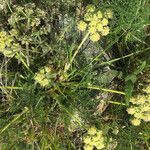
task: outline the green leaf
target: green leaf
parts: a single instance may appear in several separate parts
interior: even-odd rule
[[[99,0],[93,0],[94,5],[95,4],[98,4],[99,2]]]
[[[128,106],[129,102],[130,98],[131,98],[134,87],[134,83],[130,80],[126,82],[125,89],[125,94],[126,92],[125,97],[126,103]]]
[[[133,82],[131,83],[135,83],[137,79],[136,75],[132,74],[130,75],[128,75],[125,80],[126,82],[131,81]]]
[[[134,84],[137,80],[137,75],[141,73],[142,72],[146,65],[146,61],[144,61],[139,68],[132,73],[133,74],[128,75],[125,79],[125,91],[126,95],[125,93],[126,96],[125,97],[127,106],[129,103],[129,101],[132,95],[132,93],[134,89]]]
[[[139,70],[138,68],[134,73],[136,75],[140,74],[142,72],[146,65],[146,61],[144,61],[140,67],[139,66]]]
[[[130,80],[134,83],[136,82],[137,78],[136,76],[142,72],[146,65],[146,61],[144,61],[140,67],[131,74],[126,77],[125,79],[126,83],[129,79]]]

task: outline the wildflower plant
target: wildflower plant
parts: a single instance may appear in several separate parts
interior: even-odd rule
[[[21,48],[21,47],[18,42],[17,44],[15,41],[15,37],[16,33],[12,34],[10,34],[5,31],[1,31],[0,34],[0,52],[2,53],[7,57],[13,57]]]
[[[90,1],[93,5],[88,5],[89,1],[84,1],[66,0],[68,2],[52,0],[36,1],[35,4],[17,0],[3,0],[0,3],[0,59],[0,96],[1,100],[0,107],[0,149],[20,149],[23,147],[26,149],[55,149],[62,150],[73,149],[96,150],[103,150],[126,149],[141,149],[148,147],[148,132],[149,124],[144,124],[143,133],[144,136],[140,135],[140,138],[135,138],[137,128],[133,128],[127,125],[122,121],[124,118],[124,110],[123,96],[113,94],[120,94],[125,95],[126,93],[120,91],[123,89],[123,78],[125,74],[132,70],[130,63],[126,63],[127,58],[132,58],[131,56],[140,54],[134,52],[129,55],[122,54],[120,44],[124,47],[126,45],[120,41],[126,31],[130,32],[132,29],[128,26],[129,22],[127,22],[127,28],[121,25],[118,28],[117,20],[128,20],[128,12],[124,15],[123,19],[115,8],[111,6],[114,2],[119,3],[118,0],[102,2],[96,0]],[[131,122],[135,125],[139,125],[141,121],[149,122],[150,86],[146,86],[143,90],[143,94],[139,94],[129,101],[131,105],[127,110],[130,115],[134,118]],[[110,27],[109,22],[113,18],[112,36],[105,40],[102,39],[110,33]],[[138,3],[139,9],[136,10],[137,14],[134,21],[130,21],[134,24],[139,22],[136,19],[141,12],[140,7],[140,3]],[[120,60],[125,60],[126,67],[119,68],[117,65]],[[103,127],[103,130],[96,128],[94,124]],[[83,18],[78,22],[78,17],[83,14]],[[119,130],[111,132],[117,125]],[[85,132],[89,124],[94,126],[90,128]],[[139,39],[140,45],[146,42]],[[84,36],[79,36],[79,29]],[[102,40],[99,45],[95,42]],[[108,138],[113,134],[115,138]],[[128,3],[120,0],[120,3]],[[120,53],[116,52],[119,47]],[[112,9],[114,13],[114,18],[111,10]],[[132,47],[135,43],[130,43]],[[116,87],[119,91],[114,90]],[[145,20],[141,17],[141,21]],[[148,46],[144,44],[144,48]],[[133,50],[129,47],[129,51]],[[120,82],[122,84],[117,86]],[[93,43],[89,42],[90,39]]]
[[[108,25],[109,23],[109,19],[112,19],[113,15],[111,10],[106,10],[103,14],[99,9],[98,11],[94,5],[88,5],[86,8],[86,12],[82,21],[81,19],[78,24],[78,29],[83,32],[83,31],[87,31],[89,33],[90,39],[91,41],[95,42],[99,41],[102,37],[108,35],[110,30]]]
[[[45,44],[42,45],[43,48],[45,46],[43,45],[48,45],[46,41],[47,37],[45,36],[50,33],[51,29],[50,25],[46,16],[47,13],[41,9],[37,7],[33,3],[29,3],[22,6],[19,6],[15,5],[12,7],[13,11],[9,16],[8,18],[6,27],[0,32],[0,52],[4,54],[7,57],[14,57],[21,60],[25,66],[30,65],[33,54],[38,53],[36,52],[43,49],[40,47],[41,45],[41,41],[45,40]]]
[[[135,97],[132,97],[130,100],[131,105],[127,110],[128,114],[132,115],[133,116],[133,120],[132,118],[131,123],[135,126],[141,125],[140,124],[142,120],[146,122],[150,122],[150,85],[149,85],[147,86],[142,90],[146,93],[144,94],[139,94]]]
[[[49,87],[53,85],[53,82],[56,78],[57,74],[54,73],[51,67],[45,66],[43,67],[39,70],[40,71],[36,73],[34,78],[36,82],[40,84],[42,87],[48,87],[49,85]]]
[[[23,44],[33,44],[37,43],[39,38],[43,38],[41,36],[47,35],[51,30],[50,25],[48,22],[48,20],[46,17],[46,12],[35,6],[35,4],[31,3],[27,4],[23,5],[25,6],[15,6],[13,7],[14,11],[8,19],[8,23],[14,31],[18,32],[18,36],[16,36],[16,39]]]
[[[89,128],[87,133],[84,137],[83,140],[85,144],[84,146],[84,150],[94,150],[92,149],[97,148],[99,150],[103,149],[104,147],[105,149],[106,143],[106,139],[103,134],[102,130],[98,130],[96,127],[92,127],[90,128]]]
[[[38,31],[38,33],[39,35],[46,34],[50,31],[50,26],[47,24],[48,20],[46,17],[46,12],[42,10],[41,9],[36,7],[34,3],[29,3],[22,6],[14,6],[14,11],[11,15],[8,20],[8,22],[12,28],[19,30],[21,33],[21,31],[27,34],[28,33],[34,33]],[[43,23],[43,24],[41,23],[42,21]],[[40,29],[39,27],[40,25]]]

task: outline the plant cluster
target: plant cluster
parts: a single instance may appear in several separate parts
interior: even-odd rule
[[[11,29],[10,34],[4,31],[1,31],[0,34],[0,52],[4,54],[6,57],[12,57],[18,52],[22,49],[21,48],[20,44],[15,42],[15,37],[17,34],[13,29],[12,31]]]
[[[102,37],[107,35],[109,34],[109,30],[110,30],[108,25],[109,21],[108,19],[112,19],[113,15],[111,10],[106,10],[103,14],[99,9],[98,11],[94,5],[88,5],[86,8],[86,12],[84,16],[84,19],[80,21],[79,21],[78,25],[78,29],[81,31],[83,31],[87,30],[87,31],[90,35],[90,40],[94,42],[95,42],[99,41]]]
[[[32,33],[31,38],[33,35],[36,36],[46,34],[51,31],[48,23],[48,20],[46,16],[47,13],[39,8],[34,5],[36,4],[30,3],[28,4],[23,5],[25,6],[14,6],[13,10],[15,11],[11,14],[11,15],[8,20],[9,25],[13,28],[20,31],[23,35],[23,33],[26,34]]]
[[[40,49],[40,44],[42,40],[46,40],[45,34],[46,35],[51,32],[50,24],[48,24],[48,20],[46,16],[46,12],[37,7],[32,3],[28,3],[30,4],[26,4],[23,6],[13,6],[14,13],[13,11],[7,21],[7,27],[10,27],[0,32],[0,37],[1,41],[0,46],[0,52],[4,54],[7,57],[11,57],[16,56],[18,60],[20,58],[25,58],[27,53],[28,60],[26,61],[29,61],[30,54],[31,54],[35,53],[35,49]],[[28,64],[29,66],[29,62],[27,62]]]
[[[104,136],[102,131],[97,129],[98,128],[92,127],[90,128],[89,128],[87,133],[85,137],[83,138],[84,144],[85,142],[84,149],[85,150],[93,150],[94,148],[94,147],[98,149],[99,150],[103,149],[104,147],[105,149],[106,144],[105,146],[106,138]]]
[[[142,90],[146,93],[144,94],[139,94],[135,97],[132,97],[130,100],[131,105],[130,106],[127,110],[128,114],[129,114],[133,116],[133,120],[132,118],[131,123],[135,126],[141,125],[140,124],[142,120],[146,122],[150,122],[150,85],[147,85],[149,86],[145,86],[147,87]]]
[[[55,79],[57,74],[53,73],[52,69],[50,67],[44,66],[46,67],[42,67],[39,71],[40,72],[36,73],[34,78],[37,83],[38,83],[43,87],[51,86],[52,84],[52,78],[54,80]]]
[[[150,146],[149,141],[150,117],[150,84],[148,71],[150,66],[149,51],[150,49],[148,31],[144,31],[147,26],[147,21],[149,9],[147,8],[148,0],[141,1],[135,0],[126,1],[120,0],[106,1],[90,0],[73,0],[61,1],[51,0],[35,1],[34,5],[31,0],[2,0],[0,4],[0,104],[0,149],[4,150],[11,149],[18,150],[23,149],[28,150],[32,149],[51,150],[114,150],[135,149],[147,150]],[[137,88],[143,86],[142,81],[148,83],[140,90],[140,94],[135,92]],[[132,92],[136,94],[132,98]],[[130,120],[130,114],[133,119]],[[143,37],[146,32],[147,36]]]

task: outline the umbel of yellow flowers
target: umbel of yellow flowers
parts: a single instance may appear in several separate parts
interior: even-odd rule
[[[133,120],[132,118],[131,123],[135,126],[141,125],[140,124],[142,120],[146,122],[150,122],[150,85],[147,85],[149,86],[145,86],[147,87],[142,90],[146,93],[142,95],[143,94],[139,94],[135,97],[132,97],[130,100],[131,105],[127,110],[128,114],[132,115],[133,116]]]
[[[100,129],[99,131],[96,127],[91,127],[90,129],[89,127],[87,134],[83,139],[84,143],[85,143],[84,148],[84,150],[94,150],[92,149],[97,148],[98,150],[102,150],[101,149],[105,148],[105,140],[106,140],[103,135],[103,133]]]
[[[0,31],[0,54],[1,52],[4,56],[9,57],[13,57],[16,53],[17,52],[19,51],[20,47],[19,43],[16,43],[14,39],[14,37],[15,37],[17,33],[16,33],[12,30],[11,29],[10,34],[5,31]]]
[[[79,21],[78,24],[78,29],[83,32],[87,30],[90,34],[90,40],[94,42],[96,42],[101,39],[102,36],[105,36],[109,34],[109,30],[110,30],[108,26],[109,21],[107,21],[113,17],[112,11],[110,10],[105,10],[107,11],[103,13],[99,10],[96,10],[95,6],[93,5],[88,5],[86,8],[86,12],[84,16],[84,19]]]
[[[42,87],[46,87],[50,85],[51,81],[52,80],[48,77],[50,76],[52,71],[50,67],[45,66],[39,70],[40,71],[36,73],[34,78],[36,82],[40,84]]]

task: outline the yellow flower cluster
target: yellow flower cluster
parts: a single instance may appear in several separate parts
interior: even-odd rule
[[[86,8],[86,12],[84,16],[84,20],[79,21],[78,25],[78,29],[81,31],[85,31],[87,29],[90,34],[90,39],[94,42],[96,42],[101,39],[102,36],[105,36],[109,34],[109,30],[110,30],[108,26],[109,21],[107,20],[110,19],[114,16],[113,15],[111,10],[108,10],[104,13],[103,13],[99,10],[97,11],[94,5],[88,5]]]
[[[132,104],[130,108],[127,109],[128,114],[133,115],[133,120],[132,118],[131,123],[135,126],[141,125],[140,124],[142,120],[146,122],[150,122],[150,85],[147,86],[147,87],[142,90],[146,93],[142,95],[141,94],[137,95],[137,96],[130,99],[131,104]]]
[[[103,149],[105,146],[105,139],[101,130],[96,129],[98,128],[92,127],[88,130],[88,131],[86,136],[85,136],[83,140],[85,144],[84,146],[84,150],[94,150],[92,149],[97,148],[99,150]]]
[[[50,68],[46,66],[41,69],[40,70],[38,73],[37,72],[34,78],[36,82],[40,84],[40,85],[44,87],[48,86],[51,82],[50,78],[49,78],[51,74],[51,70],[52,72],[51,68]]]
[[[148,94],[150,94],[150,83],[148,86],[145,86],[147,87],[142,90]]]
[[[5,31],[1,31],[0,34],[0,52],[7,57],[13,57],[16,53],[17,52],[19,51],[20,47],[21,46],[17,43],[15,43],[14,38],[14,34],[16,35],[16,32],[15,34],[13,30],[12,33],[13,31],[12,35],[11,33],[9,34],[6,32]]]
[[[29,35],[31,36],[31,34],[34,35],[42,35],[50,33],[51,29],[50,24],[47,22],[49,21],[46,16],[47,13],[39,8],[38,9],[34,3],[29,3],[22,6],[13,6],[14,11],[8,19],[8,21],[9,25],[13,28],[21,31],[21,33],[24,32],[26,33],[28,30],[28,33],[31,32]]]
[[[28,28],[30,27],[34,27],[39,26],[39,25],[41,22],[40,18],[41,19],[45,19],[46,14],[47,13],[42,10],[36,7],[34,3],[27,3],[29,4],[25,4],[24,6],[15,6],[14,4],[14,11],[8,20],[9,24],[15,27],[16,23],[19,23],[22,19],[23,17],[24,21],[24,24],[29,26],[28,27]],[[28,18],[31,18],[27,21],[29,22],[26,22]]]

